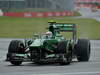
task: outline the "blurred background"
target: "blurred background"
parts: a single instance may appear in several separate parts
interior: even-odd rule
[[[87,8],[91,8],[92,11],[97,11],[95,10],[100,9],[100,0],[76,0],[75,3],[77,7],[76,8],[78,9],[86,7]]]
[[[78,6],[82,7],[87,6],[91,7],[96,6],[98,8],[100,8],[100,0],[0,0],[0,8],[4,8],[2,9],[8,8],[6,9],[11,8],[44,8],[54,10],[54,9],[65,10],[73,10],[73,9],[75,6],[75,4]]]
[[[98,33],[98,31],[100,27],[100,0],[0,0],[0,37],[4,38],[4,37],[8,38],[6,37],[12,38],[10,37],[17,38],[25,38],[27,36],[31,36],[33,34],[42,32],[46,31],[47,23],[47,21],[52,19],[58,22],[73,23],[77,24],[78,26],[78,35],[82,37],[86,37],[92,39],[100,39],[100,33]],[[7,17],[8,16],[10,17]],[[40,29],[42,30],[39,30]],[[98,34],[95,34],[96,33]]]
[[[75,6],[75,4],[74,6],[75,0],[0,0],[0,8],[5,9],[15,9],[13,8],[21,9],[25,8],[29,9],[30,8],[35,8],[33,9],[37,8],[41,8],[42,10],[45,9],[43,10],[48,9],[50,10],[48,11],[52,10],[50,11],[55,10],[63,11],[66,10],[73,10]]]

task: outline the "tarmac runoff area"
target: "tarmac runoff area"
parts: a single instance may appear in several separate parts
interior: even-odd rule
[[[14,40],[12,39],[0,39],[0,75],[100,75],[100,40],[91,40],[91,54],[90,61],[88,62],[77,62],[76,59],[74,60],[73,61],[70,65],[60,66],[62,65],[56,64],[42,65],[38,65],[34,64],[31,62],[22,62],[24,63],[20,66],[14,66],[9,63],[10,62],[6,62],[3,60],[5,60],[8,47],[11,40]]]
[[[90,9],[92,8],[80,8],[79,13],[83,16],[77,17],[74,18],[91,18],[96,20],[100,22],[100,9],[98,9],[98,10],[94,12]]]

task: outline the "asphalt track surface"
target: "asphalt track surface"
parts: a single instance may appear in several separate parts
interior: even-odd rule
[[[40,65],[33,64],[32,62],[25,62],[21,64],[23,65],[19,66],[14,66],[9,63],[10,62],[6,62],[3,60],[5,60],[8,47],[9,44],[12,39],[0,39],[0,75],[100,75],[100,40],[91,40],[91,54],[90,61],[88,62],[77,62],[77,61],[75,58],[73,61],[70,65],[60,66],[62,65],[56,64]]]

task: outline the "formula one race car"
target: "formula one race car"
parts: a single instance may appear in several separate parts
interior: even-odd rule
[[[62,65],[70,64],[71,63],[73,58],[77,58],[78,61],[89,61],[90,55],[90,41],[87,39],[78,39],[77,37],[76,28],[76,24],[68,23],[60,23],[52,22],[48,22],[49,26],[47,29],[48,29],[48,32],[44,33],[46,34],[40,35],[36,35],[35,34],[34,39],[26,40],[24,42],[20,40],[13,40],[11,41],[8,49],[7,58],[6,60],[10,62],[11,64],[16,65],[21,65],[22,63],[22,62],[26,61],[30,62],[29,61],[36,63],[34,64],[39,64],[54,63],[58,63]],[[72,37],[69,39],[66,38],[61,35],[60,32],[70,32],[72,33]]]

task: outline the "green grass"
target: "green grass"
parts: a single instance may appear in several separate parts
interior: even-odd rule
[[[79,12],[75,11],[74,12],[74,16],[81,16],[81,14]]]
[[[77,24],[77,26],[78,36],[83,38],[96,39],[100,39],[100,22],[95,21],[97,20],[91,19],[78,19],[70,17],[61,17],[45,18],[23,18],[7,17],[0,17],[0,38],[27,38],[31,37],[35,34],[39,34],[45,32],[46,30],[47,32],[46,27],[48,27],[47,21],[53,19],[58,22],[73,23]]]

